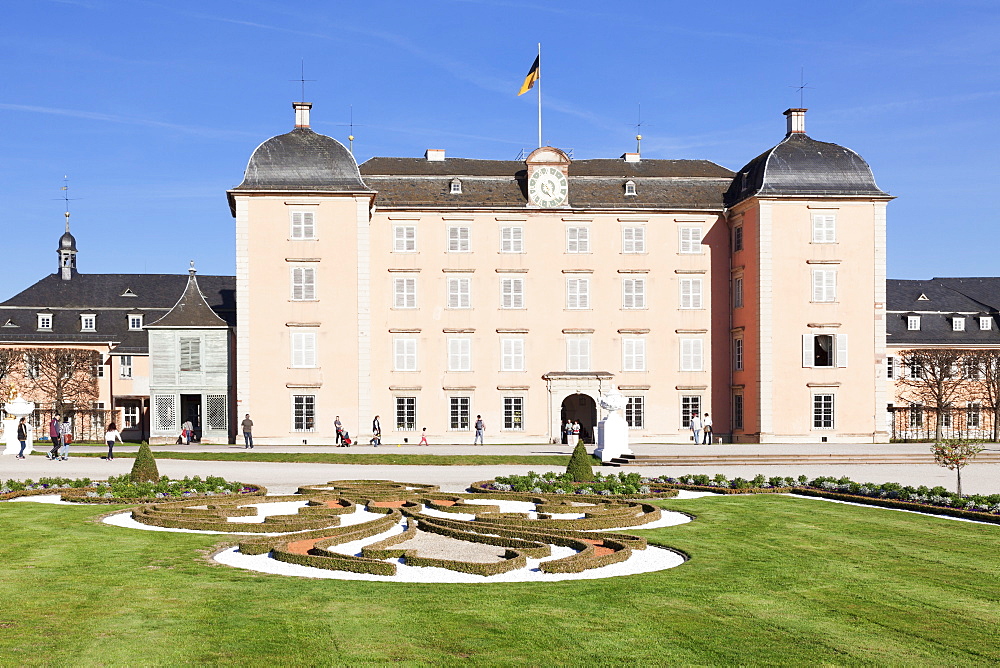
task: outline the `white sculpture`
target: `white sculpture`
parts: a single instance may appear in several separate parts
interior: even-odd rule
[[[24,400],[20,395],[16,387],[10,389],[8,401],[3,405],[7,418],[3,420],[5,449],[3,455],[17,455],[20,451],[20,444],[17,438],[17,426],[21,418],[32,414],[35,409],[35,403]],[[33,436],[31,427],[28,426],[28,436],[24,455],[30,454],[33,448]]]
[[[606,417],[598,423],[598,446],[594,453],[603,462],[608,462],[619,457],[632,454],[629,445],[628,427],[624,418],[620,413],[627,405],[628,399],[616,391],[615,389],[600,397],[599,403],[602,409],[609,411]]]

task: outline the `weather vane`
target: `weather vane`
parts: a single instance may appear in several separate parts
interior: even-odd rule
[[[799,86],[787,86],[791,88],[798,90],[800,97],[800,108],[804,108],[804,90],[813,88],[804,82],[804,67],[800,69],[800,82]]]
[[[300,82],[301,86],[301,101],[305,103],[305,82],[313,82],[316,80],[309,80],[305,79],[304,74],[304,58],[301,62],[300,74],[300,78],[296,80],[288,80],[291,81],[296,81]]]
[[[641,103],[637,105],[638,107],[638,113],[637,122],[634,124],[636,128],[636,134],[635,138],[637,142],[637,147],[636,152],[641,154],[641,143],[642,137],[641,132],[641,128],[644,124],[641,120]]]
[[[69,219],[70,217],[69,202],[79,198],[68,198],[68,192],[69,188],[68,181],[68,176],[64,174],[64,185],[59,189],[63,191],[63,195],[60,199],[64,201],[65,210],[64,214],[66,221],[66,231],[69,232]]]
[[[353,131],[355,125],[353,122],[353,105],[349,105],[349,123],[346,124],[342,123],[335,124],[341,127],[345,126],[349,127],[349,133],[348,137],[349,143],[349,149],[353,156],[353,142],[355,138]],[[364,126],[358,123],[357,127],[362,127]]]

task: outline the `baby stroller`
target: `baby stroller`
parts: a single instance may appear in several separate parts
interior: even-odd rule
[[[342,445],[338,447],[350,447],[352,443],[349,433],[346,429],[342,433]]]

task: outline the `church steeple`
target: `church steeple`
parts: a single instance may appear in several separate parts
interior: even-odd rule
[[[75,238],[70,232],[70,214],[68,210],[65,213],[65,231],[59,240],[59,245],[57,251],[59,258],[59,272],[62,280],[71,280],[73,275],[76,271],[76,258],[77,250]]]

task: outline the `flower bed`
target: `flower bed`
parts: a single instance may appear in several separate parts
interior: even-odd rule
[[[487,493],[506,492],[544,494],[569,494],[611,496],[626,498],[646,498],[652,496],[672,497],[676,495],[676,489],[664,487],[656,490],[644,481],[640,474],[620,472],[607,475],[595,473],[594,480],[586,482],[574,482],[570,474],[550,472],[543,474],[530,471],[525,475],[498,476],[495,480],[476,483],[472,486],[474,491]]]
[[[127,475],[110,478],[106,481],[94,481],[88,478],[73,479],[58,477],[44,477],[35,482],[31,478],[23,481],[7,480],[0,489],[0,501],[24,496],[47,494],[60,494],[62,500],[76,503],[121,504],[147,503],[170,498],[196,498],[259,495],[266,494],[266,489],[260,486],[248,485],[238,482],[228,482],[221,477],[209,476],[203,480],[198,476],[174,481],[165,476],[155,483],[133,483]]]

